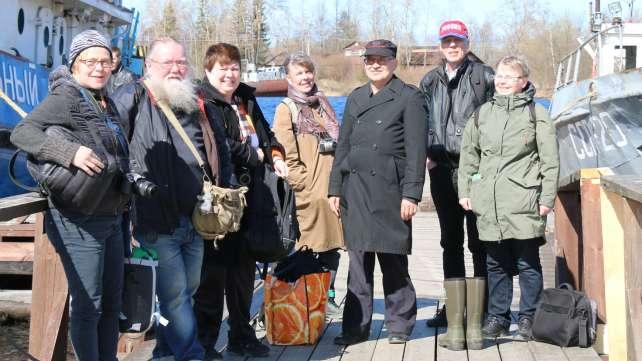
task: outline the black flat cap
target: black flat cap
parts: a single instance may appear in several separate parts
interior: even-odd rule
[[[364,56],[375,55],[382,56],[386,56],[396,58],[397,47],[394,43],[388,40],[382,39],[376,39],[378,40],[373,40],[369,42],[365,45],[365,51]]]

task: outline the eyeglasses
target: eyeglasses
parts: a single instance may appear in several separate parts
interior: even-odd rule
[[[113,67],[113,64],[112,60],[108,60],[88,59],[78,59],[78,61],[84,63],[88,68],[92,70],[95,69],[98,64],[100,64],[103,69],[109,69]]]
[[[186,60],[169,61],[161,62],[157,61],[153,59],[148,59],[151,61],[157,64],[162,68],[165,70],[171,70],[175,64],[179,69],[183,69],[187,68],[188,64]]]
[[[364,64],[369,65],[374,65],[372,64],[377,63],[380,65],[387,65],[385,64],[393,59],[394,58],[387,56],[366,56],[363,58]]]
[[[523,76],[519,76],[515,77],[516,76],[500,75],[495,75],[495,79],[502,81],[513,82],[515,82],[522,78],[523,78]]]

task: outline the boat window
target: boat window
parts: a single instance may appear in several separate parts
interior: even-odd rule
[[[60,35],[58,48],[59,52],[59,55],[62,55],[64,50],[64,37]]]
[[[24,10],[21,8],[20,8],[18,13],[18,17],[17,21],[18,29],[19,34],[22,34],[24,29]]]
[[[623,46],[624,50],[624,70],[632,69],[636,69],[637,55],[637,46],[628,46]],[[619,60],[619,56],[616,56],[615,62],[617,67]],[[616,45],[614,49],[620,49],[620,45]]]
[[[50,42],[49,35],[49,27],[47,26],[45,26],[44,30],[44,34],[43,38],[44,46],[47,47],[49,46],[49,40]]]

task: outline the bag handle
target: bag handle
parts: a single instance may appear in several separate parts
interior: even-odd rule
[[[8,174],[11,181],[18,187],[28,191],[33,192],[43,193],[41,187],[34,187],[28,186],[20,182],[15,175],[15,163],[19,153],[24,152],[23,150],[19,149],[15,151],[10,159],[8,166]]]
[[[205,170],[205,163],[193,143],[189,138],[184,129],[179,122],[174,113],[168,105],[163,100],[157,99],[157,104],[168,120],[178,133],[184,142],[192,153],[196,159],[200,167],[203,172],[203,177],[207,182],[211,182]],[[144,84],[151,93],[150,87],[147,81],[143,80]]]
[[[562,283],[557,287],[560,289],[566,289],[572,291],[574,291],[575,290],[573,286],[569,283],[565,282],[566,283]]]

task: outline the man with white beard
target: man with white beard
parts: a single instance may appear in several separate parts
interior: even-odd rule
[[[160,305],[160,314],[170,322],[155,329],[157,341],[153,354],[153,360],[204,360],[204,351],[197,337],[197,326],[192,307],[192,297],[199,285],[204,246],[203,241],[191,223],[191,215],[202,187],[203,174],[194,156],[158,104],[162,101],[169,106],[200,154],[202,159],[207,159],[202,130],[199,124],[200,113],[194,85],[191,80],[183,46],[171,38],[159,38],[152,43],[146,62],[146,74],[144,81],[132,83],[119,88],[113,98],[130,139],[130,161],[132,171],[141,175],[158,186],[157,196],[151,198],[139,197],[135,199],[133,213],[134,236],[145,248],[157,250],[158,259],[157,293]],[[220,168],[208,169],[213,180],[226,173],[217,169],[229,167],[229,152],[214,120],[210,119],[210,124],[216,133]]]

